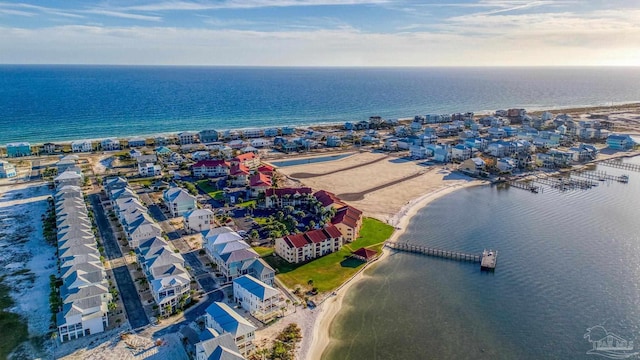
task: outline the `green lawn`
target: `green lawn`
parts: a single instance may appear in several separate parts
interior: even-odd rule
[[[338,287],[359,270],[364,264],[363,262],[350,258],[351,252],[365,246],[380,252],[384,242],[393,234],[393,227],[372,218],[365,218],[360,233],[360,237],[352,243],[346,245],[340,250],[302,265],[290,264],[274,255],[264,257],[270,265],[278,270],[278,277],[285,285],[291,289],[298,287],[304,289],[308,288],[307,282],[313,279],[313,285],[321,292],[331,291]]]
[[[252,204],[257,204],[257,201],[255,200],[250,200],[240,203],[236,204],[237,206],[247,208],[245,207],[249,207]]]
[[[148,178],[128,179],[128,182],[132,184],[137,184],[141,186],[151,186],[151,184],[157,180],[157,179],[153,177],[150,177]]]
[[[0,332],[0,359],[6,359],[11,351],[21,343],[24,341],[28,340],[28,332],[26,322],[20,315],[3,311],[7,308],[13,305],[13,301],[9,295],[9,287],[1,283],[0,284],[0,329],[3,329]]]
[[[274,248],[272,247],[266,247],[258,246],[253,248],[261,257],[265,257],[273,254],[274,252]]]
[[[207,179],[202,179],[204,180],[200,180],[196,181],[196,185],[202,190],[207,193],[210,197],[216,200],[223,200],[224,196],[223,197],[223,192],[222,190],[218,190],[213,186],[211,185]]]
[[[267,223],[268,218],[266,217],[253,217],[253,219],[257,224],[262,225],[266,225]]]

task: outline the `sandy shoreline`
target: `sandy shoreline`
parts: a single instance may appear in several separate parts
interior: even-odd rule
[[[299,354],[301,359],[316,360],[321,359],[330,342],[330,336],[329,331],[332,323],[341,310],[345,295],[351,287],[365,277],[364,271],[360,271],[332,296],[321,305],[313,325],[312,339],[308,348],[302,347]],[[486,183],[479,180],[465,183],[449,185],[430,192],[412,201],[400,210],[392,220],[392,223],[396,226],[396,230],[389,239],[389,241],[396,241],[405,231],[410,221],[417,212],[425,207],[430,203],[457,190],[473,186],[482,185]],[[390,251],[386,250],[372,266],[376,266],[388,258]]]

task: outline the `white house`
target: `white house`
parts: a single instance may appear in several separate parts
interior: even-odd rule
[[[456,146],[452,147],[451,151],[452,157],[453,159],[458,160],[465,160],[471,158],[472,154],[472,148],[469,147],[463,144],[457,144]]]
[[[138,171],[139,175],[146,177],[157,176],[161,175],[161,171],[162,169],[161,165],[157,164],[157,157],[154,153],[150,155],[142,155],[136,158],[138,167]]]
[[[209,151],[196,151],[191,154],[191,156],[192,160],[197,161],[203,160],[207,160],[209,159],[211,155]]]
[[[414,159],[423,159],[427,157],[427,153],[426,148],[422,146],[412,145],[409,149],[410,153],[410,157]]]
[[[54,178],[54,183],[56,187],[60,187],[66,185],[82,186],[83,182],[83,175],[73,171],[67,170],[62,173]]]
[[[8,178],[15,177],[17,174],[14,165],[10,163],[3,160],[0,160],[0,178]]]
[[[496,161],[496,166],[501,173],[510,173],[515,169],[517,168],[517,162],[515,159],[509,158],[501,158]]]
[[[178,138],[181,145],[184,145],[191,144],[195,143],[198,135],[198,133],[194,132],[182,132],[178,134]]]
[[[71,145],[72,152],[76,153],[79,152],[90,152],[93,150],[91,141],[87,140],[78,140],[72,142]]]
[[[119,140],[111,138],[107,138],[109,139],[103,139],[100,143],[101,149],[104,151],[109,151],[118,150],[120,149],[120,145]]]
[[[213,227],[214,223],[214,214],[212,210],[208,209],[194,209],[184,213],[183,218],[184,224],[184,228],[194,232],[199,232],[207,230]]]
[[[188,211],[196,209],[197,207],[196,197],[188,193],[185,189],[178,187],[173,187],[163,192],[163,198],[165,203],[173,217],[181,216]]]
[[[255,336],[256,327],[226,304],[221,302],[214,302],[207,308],[205,317],[206,321],[206,326],[212,328],[221,334],[230,333],[243,356],[247,356],[255,347],[253,343]]]
[[[244,275],[233,280],[233,288],[234,300],[238,303],[254,317],[263,322],[267,322],[276,317],[281,309],[284,305],[284,298],[280,291],[249,275]]]

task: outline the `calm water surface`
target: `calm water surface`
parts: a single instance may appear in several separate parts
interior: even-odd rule
[[[521,190],[484,187],[461,190],[434,202],[415,216],[401,240],[421,243],[441,248],[479,253],[485,246],[499,250],[498,266],[494,274],[480,273],[479,265],[402,253],[391,254],[389,260],[368,270],[366,279],[354,286],[345,299],[345,306],[331,327],[332,342],[323,359],[596,359],[601,357],[585,354],[592,346],[583,336],[589,326],[599,325],[629,340],[640,339],[640,185],[640,174],[600,167],[611,174],[629,173],[630,184],[606,183],[587,191],[560,192],[548,188],[541,194],[532,194]]]

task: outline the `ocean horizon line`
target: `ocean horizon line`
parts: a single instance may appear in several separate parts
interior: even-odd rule
[[[343,65],[243,65],[221,64],[122,64],[116,63],[112,64],[106,63],[0,63],[0,67],[100,67],[133,67],[156,68],[209,68],[250,69],[383,69],[387,70],[400,69],[578,69],[601,68],[640,68],[640,65],[618,65],[614,64],[606,65],[524,65],[458,65],[454,66],[448,65],[401,66],[391,66]]]

